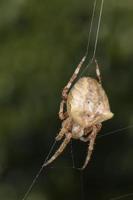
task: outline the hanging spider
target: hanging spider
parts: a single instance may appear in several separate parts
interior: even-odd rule
[[[64,139],[58,150],[55,153],[43,166],[46,166],[54,161],[64,150],[71,139],[79,139],[84,142],[88,142],[88,153],[85,160],[84,164],[81,169],[84,169],[87,165],[91,157],[95,141],[97,134],[100,130],[102,125],[102,122],[107,120],[113,117],[113,113],[110,110],[109,101],[108,103],[108,98],[102,86],[99,67],[97,62],[95,59],[96,68],[96,72],[98,80],[90,77],[82,77],[76,82],[71,89],[72,84],[76,78],[84,62],[86,57],[83,57],[76,69],[67,85],[64,88],[62,94],[62,100],[60,106],[59,117],[62,122],[62,127],[59,133],[55,139],[58,141],[64,138]],[[65,109],[65,104],[66,106],[66,112]]]

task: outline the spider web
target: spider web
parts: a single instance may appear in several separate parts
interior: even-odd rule
[[[79,178],[81,190],[81,199],[84,200],[85,198],[84,199],[85,194],[84,187],[84,171],[79,170],[79,169],[80,168],[76,167],[74,158],[74,154],[72,142],[71,140],[70,145],[70,152],[72,165],[71,166],[61,167],[62,168],[67,169],[71,169],[69,168],[76,170],[80,171],[79,172],[80,177]],[[25,194],[22,200],[26,200],[29,195],[42,171],[43,171],[45,162],[47,161],[52,153],[53,150],[57,142],[58,141],[54,141],[49,151],[47,156],[46,157],[45,161],[43,162],[42,166],[39,170],[32,182],[32,183]],[[104,137],[113,135],[115,136],[117,134],[122,134],[124,130],[132,129],[133,127],[133,125],[128,125],[130,126],[127,126],[117,129],[104,133],[103,135],[97,136],[97,139],[102,139]],[[133,193],[126,193],[128,194],[124,194],[120,196],[109,199],[110,200],[115,200],[124,199],[128,197],[133,196]],[[52,166],[53,167],[47,166],[51,169],[60,169],[60,167],[56,167]]]
[[[71,140],[70,145],[70,152],[72,165],[64,167],[65,169],[69,169],[69,168],[80,171],[79,172],[79,179],[81,191],[81,200],[83,200],[85,199],[84,180],[84,171],[79,170],[78,166],[77,168],[76,166],[74,156],[73,145]],[[102,14],[103,10],[103,6],[104,0],[101,0],[100,13],[99,11],[98,23],[96,32],[96,36],[95,40],[93,53],[91,58],[87,65],[80,75],[80,78],[83,74],[94,60],[95,58],[97,48],[99,32],[101,21]],[[41,167],[34,178],[30,186],[22,199],[22,200],[26,200],[34,186],[38,178],[42,172],[44,168],[44,165],[49,158],[53,151],[54,147],[55,147],[57,142],[55,141],[54,141],[50,149],[46,158]],[[96,10],[97,0],[94,0],[92,12],[92,16],[89,30],[88,35],[88,39],[85,56],[87,57],[88,55],[90,44],[91,39],[92,31],[94,20]],[[102,135],[98,136],[97,137],[98,140],[103,138],[104,137],[118,134],[122,134],[125,130],[133,128],[133,125],[128,125],[130,126],[127,126],[117,129],[107,132]],[[133,196],[133,193],[128,193],[120,196],[109,199],[110,200],[114,200],[125,199],[125,198]],[[59,169],[59,167],[49,166],[47,166],[51,169]],[[61,168],[63,168],[62,166]]]

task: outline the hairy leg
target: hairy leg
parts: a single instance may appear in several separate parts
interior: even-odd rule
[[[61,140],[65,135],[65,133],[68,131],[64,128],[62,128],[60,132],[58,134],[55,139],[57,141]]]
[[[102,84],[101,74],[100,71],[98,63],[96,59],[95,58],[96,69],[96,73],[99,83]]]
[[[67,145],[70,141],[72,137],[72,135],[69,131],[69,133],[67,133],[65,139],[64,140],[58,149],[50,159],[45,163],[44,164],[43,166],[46,166],[53,162],[63,151],[66,147]]]
[[[56,137],[56,139],[55,137],[56,141],[58,141],[62,139],[65,135],[67,132],[71,131],[72,126],[72,122],[70,118],[68,118],[62,122],[62,127],[60,131]]]
[[[63,120],[65,119],[67,115],[65,111],[64,113],[64,107],[67,100],[67,98],[69,90],[70,89],[73,82],[77,77],[78,74],[86,58],[86,56],[84,56],[78,65],[72,76],[67,84],[64,88],[62,92],[62,98],[63,100],[61,101],[59,113],[59,117],[62,121]]]
[[[85,56],[84,56],[78,65],[72,76],[67,84],[64,88],[62,93],[62,97],[65,101],[67,98],[67,94],[74,80],[76,79],[79,72],[86,58]]]
[[[68,116],[67,112],[64,112],[64,109],[66,102],[65,100],[62,100],[60,104],[59,117],[62,121],[63,120],[67,118]]]
[[[93,150],[95,142],[96,137],[98,132],[99,132],[101,128],[101,124],[99,124],[94,126],[93,125],[93,129],[89,136],[90,143],[89,144],[88,149],[88,153],[86,159],[82,168],[81,167],[82,171],[87,165],[90,160]]]

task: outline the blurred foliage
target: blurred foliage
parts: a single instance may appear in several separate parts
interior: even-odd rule
[[[61,98],[61,92],[81,58],[84,54],[87,41],[93,2],[92,0],[85,1],[77,0],[56,0],[52,1],[44,0],[1,0],[0,3],[0,182],[0,199],[7,200],[17,200],[21,199],[43,161],[60,127],[60,122],[57,115]],[[53,163],[53,168],[47,168],[41,176],[29,197],[31,200],[82,199],[84,194],[84,199],[99,200],[106,200],[127,193],[133,192],[133,139],[132,128],[98,139],[92,159],[87,169],[82,173],[72,169],[70,150],[69,146],[58,160]],[[133,74],[133,39],[132,41],[133,29],[132,23],[133,15],[133,1],[127,0],[116,1],[116,0],[105,1],[99,38],[97,53],[96,53],[102,73],[103,84],[109,96],[111,107],[116,116],[113,119],[105,123],[100,135],[133,124],[133,117],[132,106],[133,98],[132,94],[133,80],[132,76]],[[80,166],[83,162],[82,155],[85,155],[87,146],[83,143],[73,141],[73,150],[76,166]],[[90,47],[89,56],[88,61],[91,56],[93,51],[100,1],[98,1]],[[94,74],[95,68],[90,66],[83,75]],[[126,200],[133,199],[133,196],[124,199]]]

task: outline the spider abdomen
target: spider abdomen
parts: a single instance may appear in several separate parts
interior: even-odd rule
[[[90,77],[82,77],[84,78],[80,78],[75,84],[70,91],[68,95],[67,106],[67,111],[70,117],[77,123],[84,128],[91,126],[94,124],[99,123],[108,119],[112,117],[112,112],[111,114],[107,96],[104,90],[100,84],[99,85],[98,81]]]

